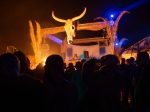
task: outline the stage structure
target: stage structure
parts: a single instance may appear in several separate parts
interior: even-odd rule
[[[52,11],[52,16],[56,21],[66,24],[63,26],[48,28],[41,28],[39,23],[36,22],[37,26],[37,37],[40,38],[39,41],[34,40],[36,39],[31,39],[32,41],[32,45],[34,50],[35,56],[36,58],[37,56],[39,60],[38,54],[39,56],[41,52],[39,49],[39,48],[41,44],[41,39],[48,36],[49,35],[53,35],[62,32],[66,32],[66,37],[63,41],[61,45],[61,53],[63,57],[65,60],[69,60],[85,58],[94,57],[99,58],[104,55],[109,54],[117,54],[117,52],[115,52],[115,48],[114,44],[116,39],[116,35],[118,28],[118,24],[121,18],[124,14],[129,13],[126,11],[122,11],[112,25],[111,23],[110,25],[110,21],[104,18],[100,17],[98,18],[104,21],[100,22],[95,22],[80,24],[76,22],[84,16],[86,12],[86,8],[84,8],[84,11],[78,16],[74,17],[71,19],[64,20],[55,16],[54,11]],[[76,39],[76,32],[81,31],[79,30],[93,31],[97,31],[102,30],[105,29],[107,34],[105,37],[95,37],[91,38],[85,37],[80,39]],[[33,35],[34,30],[31,21],[29,22],[30,26],[30,36],[35,38],[35,35]],[[89,46],[82,46],[78,44],[85,43],[89,43],[91,42],[95,42],[96,44]],[[35,46],[34,43],[37,43]],[[38,50],[38,52],[35,51]],[[39,58],[42,59],[42,57]]]
[[[127,59],[131,57],[137,58],[136,57],[138,52],[146,52],[144,51],[148,52],[149,55],[150,53],[150,36],[149,36],[147,37],[146,37],[137,42],[129,47],[122,53],[122,57]]]

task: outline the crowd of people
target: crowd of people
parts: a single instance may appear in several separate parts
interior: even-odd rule
[[[67,65],[63,60],[61,56],[55,54],[51,55],[46,59],[45,66],[43,66],[40,64],[33,70],[30,69],[30,62],[24,53],[20,51],[16,51],[15,53],[6,53],[0,55],[0,110],[7,111],[17,111],[21,112],[24,111],[26,112],[31,111],[35,112],[39,111],[44,112],[150,112],[150,58],[148,52],[138,52],[136,59],[132,57],[129,59],[121,59],[121,62],[118,57],[114,55],[107,55],[100,58],[102,59],[91,59],[78,61],[74,66],[71,62]]]

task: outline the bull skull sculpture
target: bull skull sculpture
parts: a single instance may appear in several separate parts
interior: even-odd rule
[[[75,37],[75,30],[76,28],[74,24],[72,23],[75,21],[80,19],[84,16],[86,12],[86,8],[84,8],[84,10],[80,15],[75,17],[71,19],[66,19],[68,20],[61,19],[57,17],[54,15],[54,11],[52,11],[52,17],[57,21],[63,23],[65,23],[65,26],[64,26],[67,36],[67,41],[69,45],[73,40],[73,37]]]

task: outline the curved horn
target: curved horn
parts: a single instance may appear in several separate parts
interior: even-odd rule
[[[124,14],[128,13],[129,14],[131,12],[127,11],[122,11],[117,18],[116,21],[119,21]]]
[[[52,15],[53,19],[54,19],[59,22],[65,23],[66,21],[66,20],[58,18],[54,15],[54,11],[52,11]]]
[[[84,8],[84,10],[80,15],[73,18],[72,17],[72,21],[75,21],[81,18],[85,15],[86,11],[86,8]]]
[[[124,11],[120,13],[116,20],[114,24],[114,31],[117,31],[117,28],[120,20],[124,14],[129,13],[128,11]]]

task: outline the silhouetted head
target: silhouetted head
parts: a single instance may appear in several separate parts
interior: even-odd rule
[[[95,70],[96,64],[96,59],[91,59],[87,61],[83,64],[83,69],[87,71],[91,71]]]
[[[134,57],[130,57],[131,62],[134,62],[135,60],[135,58]]]
[[[7,77],[8,78],[15,77],[19,75],[19,62],[16,56],[10,53],[6,53],[8,54],[4,54],[0,55],[0,77]]]
[[[87,61],[83,64],[82,70],[83,80],[89,80],[90,78],[93,74],[96,69],[96,59],[91,59]]]
[[[91,59],[87,61],[83,64],[82,69],[82,79],[86,86],[87,86],[91,85],[92,80],[93,82],[94,73],[96,70],[96,59]]]
[[[121,60],[121,64],[125,64],[125,60],[126,62],[125,58],[122,58]]]
[[[62,79],[64,72],[64,63],[62,57],[58,55],[51,55],[46,59],[45,66],[45,78],[56,80],[59,79],[57,80]]]
[[[20,62],[20,73],[26,73],[26,71],[27,71],[29,67],[27,59],[24,53],[20,51],[18,51],[13,54],[16,55],[18,58]]]
[[[69,63],[67,68],[71,70],[74,70],[74,66],[73,63]]]
[[[127,66],[128,65],[132,64],[131,63],[131,61],[129,57],[128,59],[126,59]]]
[[[118,65],[119,64],[119,60],[117,56],[109,54],[109,55],[104,56],[102,59],[103,64],[106,65]]]
[[[36,67],[35,69],[38,71],[39,71],[43,70],[44,66],[43,68],[43,63],[39,63]]]
[[[150,64],[150,60],[149,55],[147,52],[140,52],[137,54],[137,58],[136,61],[138,66],[142,66],[149,65]]]
[[[79,62],[76,62],[75,66],[77,70],[81,70],[82,68],[82,63],[78,61]]]

